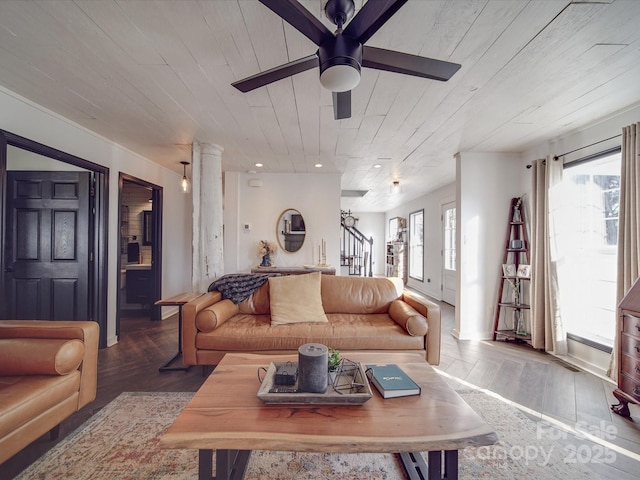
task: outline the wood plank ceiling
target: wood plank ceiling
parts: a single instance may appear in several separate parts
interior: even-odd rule
[[[252,171],[260,161],[263,172],[340,173],[343,189],[370,191],[363,199],[343,199],[343,208],[355,211],[384,211],[455,180],[454,154],[459,151],[520,152],[547,139],[557,137],[640,102],[640,2],[633,0],[578,1],[556,0],[411,0],[366,44],[461,63],[462,69],[445,83],[363,68],[362,81],[352,93],[352,118],[333,121],[331,93],[321,88],[315,69],[245,94],[230,86],[231,82],[312,53],[317,47],[256,0],[3,0],[0,4],[0,85],[88,128],[160,164],[181,173],[180,160],[189,160],[192,141],[216,143],[224,147],[224,171]],[[334,27],[323,15],[321,0],[303,0],[302,4],[333,31]],[[401,181],[402,195],[389,195],[392,180]]]

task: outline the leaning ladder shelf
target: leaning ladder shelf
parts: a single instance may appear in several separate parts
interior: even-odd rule
[[[511,299],[504,299],[504,284],[512,285],[517,284],[518,299],[524,299],[524,291],[528,289],[530,280],[529,276],[520,276],[515,273],[519,271],[520,265],[529,265],[529,242],[527,233],[523,207],[519,198],[513,198],[510,205],[507,230],[502,264],[513,266],[514,275],[507,273],[501,265],[497,302],[495,311],[493,340],[512,340],[531,344],[531,334],[516,333],[515,316],[523,316],[526,311],[530,311],[530,305]],[[508,328],[507,316],[511,313],[514,318],[513,328]],[[500,328],[501,316],[505,328]]]

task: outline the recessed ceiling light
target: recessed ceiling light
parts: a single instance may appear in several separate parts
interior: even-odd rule
[[[376,169],[383,167],[382,166],[381,164],[375,164],[374,163],[373,168],[377,168]]]
[[[258,167],[263,167],[263,164],[261,163],[256,163],[255,166]]]
[[[320,163],[316,163],[314,166],[317,168],[322,168],[323,166],[324,165]]]

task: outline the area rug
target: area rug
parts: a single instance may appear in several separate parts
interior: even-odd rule
[[[18,479],[74,480],[95,479],[197,479],[197,450],[167,450],[158,447],[159,438],[191,398],[193,393],[123,393],[114,400],[19,475]],[[500,443],[491,447],[467,448],[459,453],[459,470],[461,479],[578,479],[597,478],[584,466],[577,462],[567,463],[567,449],[541,433],[540,424],[518,410],[482,392],[463,388],[457,392],[498,432]],[[407,478],[397,454],[319,454],[253,451],[245,478],[249,480],[362,479],[394,480]]]

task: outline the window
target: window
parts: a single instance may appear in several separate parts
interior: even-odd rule
[[[389,232],[388,237],[389,241],[397,241],[399,224],[398,219],[398,217],[394,217],[389,220]]]
[[[561,314],[566,331],[572,338],[605,350],[613,346],[616,318],[616,282],[618,219],[621,156],[619,150],[564,165],[557,212],[556,235],[558,254],[558,274]]]
[[[445,210],[443,217],[444,223],[444,246],[443,250],[444,260],[444,269],[454,271],[456,270],[456,251],[455,247],[456,225],[456,208],[450,208]]]
[[[409,220],[409,276],[414,279],[423,281],[424,277],[424,264],[423,260],[424,250],[424,209],[416,212],[410,213]]]

